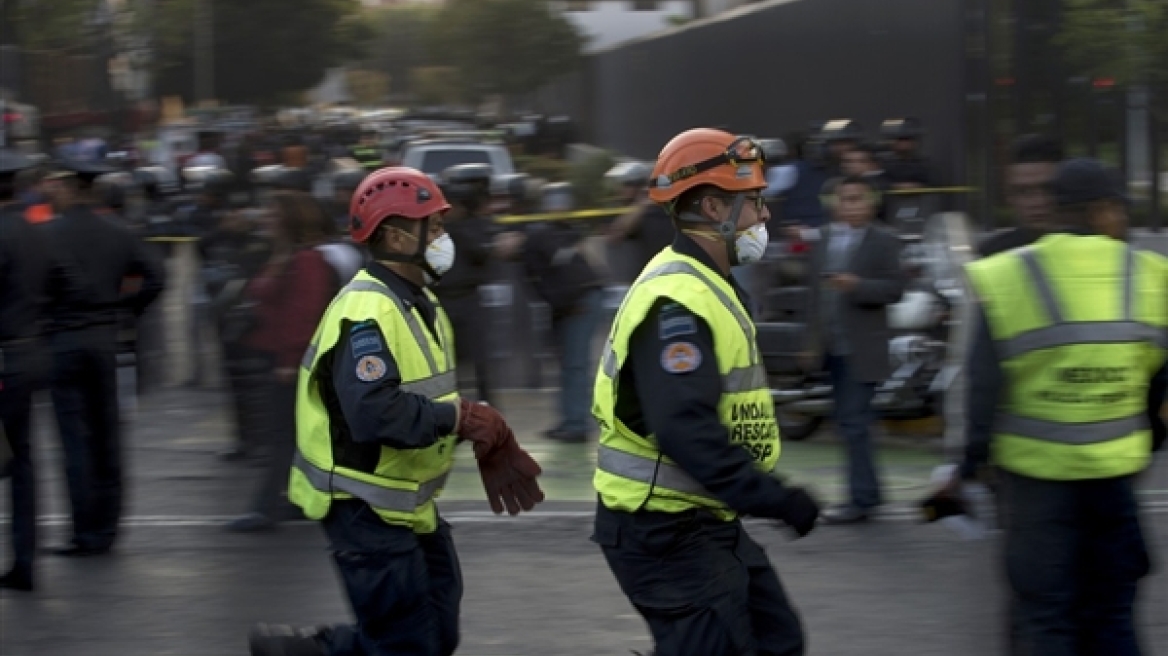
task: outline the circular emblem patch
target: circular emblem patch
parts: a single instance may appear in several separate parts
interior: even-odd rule
[[[676,342],[667,345],[661,354],[661,363],[664,370],[670,373],[686,373],[694,370],[701,364],[701,353],[695,345],[689,342]]]
[[[359,379],[364,382],[373,382],[379,380],[384,377],[387,371],[386,363],[379,357],[371,355],[367,355],[359,358],[356,368],[356,374]]]

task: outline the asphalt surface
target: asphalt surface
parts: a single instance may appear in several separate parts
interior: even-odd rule
[[[221,523],[245,509],[260,468],[219,462],[213,454],[227,443],[230,432],[219,393],[164,390],[144,399],[126,440],[130,491],[123,539],[109,556],[78,560],[42,557],[34,594],[0,592],[0,656],[215,656],[246,653],[247,628],[260,621],[310,625],[349,621],[350,615],[318,526],[298,521],[264,534],[238,535],[223,532]],[[882,518],[856,527],[821,527],[806,539],[793,542],[785,531],[763,523],[751,524],[751,533],[765,545],[805,623],[812,654],[830,656],[904,654],[969,656],[1001,653],[1003,589],[997,557],[998,537],[968,542],[941,525],[919,525],[910,516],[908,503],[924,494],[930,469],[939,461],[935,439],[887,436],[881,437],[881,463],[893,501]],[[549,501],[533,514],[515,519],[493,517],[482,498],[471,459],[463,452],[441,507],[455,527],[465,577],[461,654],[468,656],[626,654],[651,648],[645,626],[617,588],[597,548],[589,542],[593,445],[552,445],[537,436],[550,423],[551,393],[508,394],[501,403],[521,440],[543,464]],[[46,407],[40,407],[37,433],[44,545],[57,544],[68,536],[57,439]],[[840,449],[828,432],[804,443],[785,443],[781,469],[794,480],[811,484],[823,499],[840,498]],[[1168,654],[1168,576],[1159,570],[1142,588],[1139,623],[1147,654]],[[1164,563],[1168,541],[1168,465],[1162,459],[1145,479],[1146,527],[1157,561]]]

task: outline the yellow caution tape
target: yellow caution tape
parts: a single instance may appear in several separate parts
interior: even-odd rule
[[[631,210],[634,206],[581,210],[575,211],[502,216],[495,219],[495,223],[503,225],[512,225],[537,222],[590,219],[611,218],[619,216]],[[891,195],[913,195],[970,193],[979,190],[975,187],[947,187],[891,190],[883,193]],[[145,241],[168,243],[186,243],[199,241],[197,237],[150,237]]]
[[[970,193],[979,190],[975,187],[969,187],[955,186],[953,187],[922,188],[889,190],[882,193],[889,195],[915,195],[938,194],[947,194]]]
[[[495,218],[495,222],[501,224],[515,224],[545,221],[617,217],[632,209],[632,207],[615,208],[584,210],[567,212],[545,213],[525,215],[514,215]]]

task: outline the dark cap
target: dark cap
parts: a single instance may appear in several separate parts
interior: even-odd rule
[[[0,176],[11,176],[21,171],[32,167],[35,163],[20,152],[13,150],[0,148]]]
[[[102,163],[77,160],[58,160],[52,164],[50,172],[45,179],[56,179],[75,176],[83,182],[90,183],[99,176],[112,173],[119,172],[118,168]]]
[[[1065,161],[1060,165],[1052,187],[1058,206],[1078,205],[1103,200],[1116,200],[1128,202],[1128,198],[1125,192],[1121,174],[1106,167],[1098,160],[1085,158],[1078,158]]]

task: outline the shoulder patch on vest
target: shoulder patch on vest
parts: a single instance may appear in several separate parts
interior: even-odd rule
[[[382,379],[386,375],[387,369],[386,363],[382,358],[371,355],[366,355],[358,360],[356,368],[356,375],[358,379],[364,382],[374,382]]]
[[[376,324],[372,322],[364,322],[353,326],[350,337],[350,346],[353,358],[358,358],[367,355],[381,352],[385,350],[380,331]]]
[[[688,314],[669,316],[663,314],[659,316],[659,339],[666,340],[685,335],[696,334],[697,330],[696,322],[693,316]]]
[[[670,373],[678,374],[691,372],[698,368],[702,360],[701,352],[694,343],[687,342],[675,342],[665,346],[661,356],[661,363],[664,370]]]

